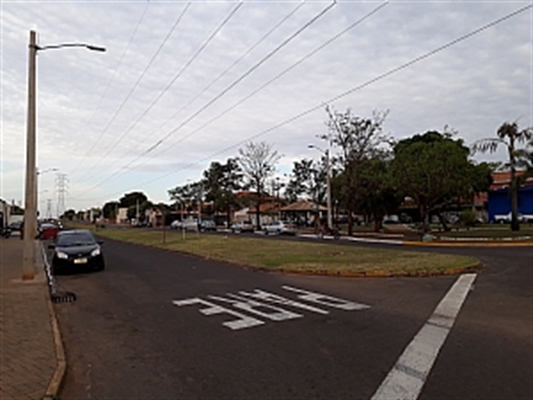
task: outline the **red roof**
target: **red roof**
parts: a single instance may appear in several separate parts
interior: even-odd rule
[[[499,171],[492,173],[493,182],[490,187],[490,190],[502,189],[510,186],[511,176],[511,171]],[[533,184],[533,178],[529,176],[523,184],[528,186]],[[515,172],[517,177],[524,175],[525,171],[521,170]]]

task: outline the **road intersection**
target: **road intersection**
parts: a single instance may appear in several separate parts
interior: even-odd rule
[[[60,275],[58,282],[64,289],[77,293],[76,303],[56,305],[67,351],[68,371],[62,398],[258,398],[328,398],[380,399],[385,398],[532,398],[532,351],[532,249],[442,249],[428,250],[469,254],[479,257],[486,266],[479,274],[420,278],[340,278],[257,272],[227,264],[114,241],[106,240],[107,271],[101,274]]]

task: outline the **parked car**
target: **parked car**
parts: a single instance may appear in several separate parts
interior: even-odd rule
[[[215,222],[211,220],[203,220],[200,224],[200,229],[202,232],[209,231],[215,231],[217,230]]]
[[[238,233],[249,232],[253,233],[254,232],[254,228],[253,224],[249,221],[239,221],[231,225],[230,229],[232,233]]]
[[[8,226],[8,228],[13,232],[22,230],[21,229],[22,225],[22,221],[14,221],[16,222],[11,222]]]
[[[174,220],[170,225],[170,229],[181,229],[182,225],[182,222],[179,220]]]
[[[101,246],[102,242],[97,242],[91,232],[87,230],[69,230],[58,233],[54,244],[47,246],[55,251],[52,260],[52,270],[54,274],[69,270],[73,271],[86,270],[95,270],[99,271],[104,270],[105,264]]]
[[[199,224],[197,220],[195,219],[189,219],[182,222],[182,228],[186,230],[192,230],[194,231],[199,229]]]
[[[398,224],[400,221],[400,219],[398,215],[392,214],[394,215],[388,215],[384,216],[382,221],[384,225],[385,224]]]
[[[59,227],[54,224],[50,223],[41,223],[39,226],[38,230],[38,234],[39,238],[45,240],[50,239],[54,240],[57,236],[59,231]]]
[[[508,214],[504,215],[494,215],[494,220],[493,218],[494,223],[511,223],[512,219],[512,214],[510,211]],[[533,222],[533,215],[525,215],[518,213],[517,218],[519,223],[524,223],[528,222],[529,223]]]
[[[263,231],[265,235],[273,234],[277,234],[279,235],[283,234],[290,235],[296,235],[296,228],[291,224],[285,221],[278,220],[271,223],[263,227]]]

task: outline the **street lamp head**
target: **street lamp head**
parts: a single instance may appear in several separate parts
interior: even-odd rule
[[[106,50],[106,48],[97,46],[89,45],[87,45],[86,48],[93,51],[105,52]]]
[[[98,46],[82,43],[64,43],[62,44],[42,46],[39,46],[35,44],[30,44],[30,47],[36,49],[34,50],[38,51],[53,49],[57,49],[69,47],[72,48],[72,47],[85,48],[92,51],[104,52],[107,50],[103,47]]]

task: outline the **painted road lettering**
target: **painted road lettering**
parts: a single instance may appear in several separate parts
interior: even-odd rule
[[[283,289],[295,292],[301,294],[296,297],[306,301],[341,309],[349,311],[356,310],[360,310],[365,309],[370,307],[364,304],[356,303],[321,294],[308,291],[288,286],[282,286]]]
[[[294,307],[321,314],[329,314],[329,311],[324,310],[299,302],[292,300],[287,299],[281,296],[264,291],[259,289],[255,289],[254,293],[240,291],[239,294],[250,297],[275,303]]]
[[[206,296],[211,300],[228,304],[232,307],[253,315],[252,317],[217,304],[200,298],[194,298],[172,301],[177,307],[199,304],[207,306],[207,308],[199,309],[200,313],[207,316],[219,314],[229,314],[239,319],[222,323],[233,331],[266,324],[256,316],[267,320],[276,321],[283,321],[301,318],[305,316],[278,306],[282,305],[322,314],[329,314],[329,311],[310,305],[258,289],[251,292],[240,291],[236,294],[227,293],[225,297],[214,295]],[[309,302],[346,311],[364,310],[371,306],[341,299],[326,295],[288,286],[282,286],[283,289],[296,293],[299,299]]]
[[[280,321],[304,317],[303,315],[294,313],[272,305],[262,303],[236,295],[228,294],[229,299],[218,296],[208,296],[210,299],[229,303],[234,307],[252,314],[275,321]],[[269,310],[266,312],[261,310]],[[272,311],[274,312],[267,312]]]
[[[236,330],[265,324],[263,321],[259,320],[220,306],[199,298],[192,298],[183,300],[173,301],[173,304],[177,306],[182,306],[196,304],[202,304],[210,307],[198,310],[203,314],[207,316],[225,313],[240,318],[236,320],[222,323],[230,329]]]

